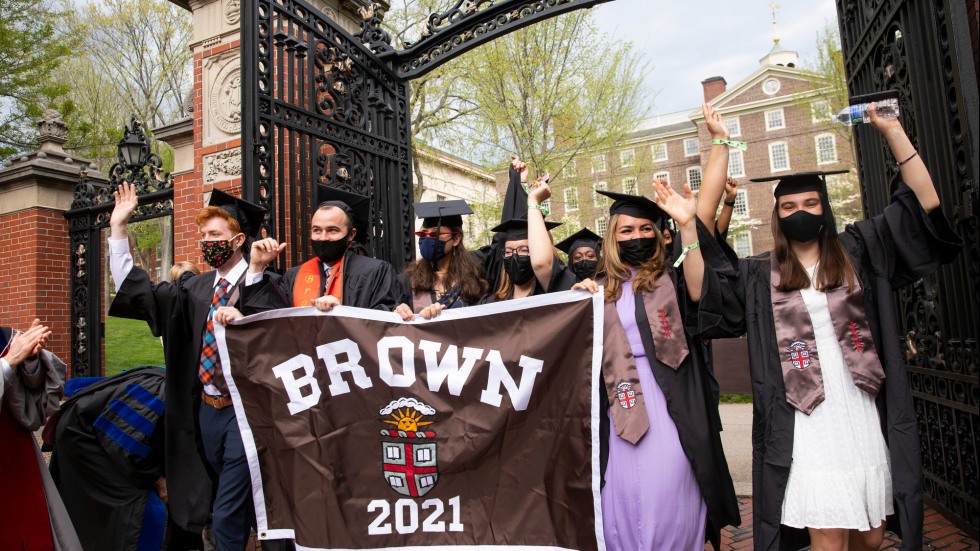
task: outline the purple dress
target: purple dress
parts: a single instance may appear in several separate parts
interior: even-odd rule
[[[650,422],[650,429],[635,446],[616,435],[614,430],[610,432],[609,455],[601,497],[605,541],[608,549],[636,551],[644,550],[703,551],[707,509],[690,463],[681,445],[675,424],[668,413],[666,399],[654,376],[644,350],[635,316],[635,295],[630,282],[624,282],[622,295],[615,305],[634,356]]]

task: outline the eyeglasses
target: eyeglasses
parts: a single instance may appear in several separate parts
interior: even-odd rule
[[[419,231],[415,231],[413,234],[419,238],[431,238],[435,239],[441,236],[453,235],[453,232],[434,232],[436,231],[429,232]]]
[[[508,258],[514,255],[523,256],[528,256],[530,252],[528,246],[522,246],[515,249],[511,248],[505,248],[503,254],[503,258]]]

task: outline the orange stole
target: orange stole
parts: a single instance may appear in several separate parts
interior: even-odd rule
[[[294,284],[293,297],[293,307],[312,306],[314,300],[319,297],[321,271],[319,258],[312,258],[301,265]],[[342,302],[342,276],[342,270],[343,258],[332,267],[326,284],[327,294],[333,296]]]

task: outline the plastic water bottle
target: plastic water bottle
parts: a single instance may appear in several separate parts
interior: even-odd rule
[[[864,103],[848,106],[833,117],[835,121],[847,126],[869,122],[869,112],[871,107],[871,103]],[[889,98],[877,101],[877,116],[884,118],[896,118],[900,115],[898,100],[897,98]]]

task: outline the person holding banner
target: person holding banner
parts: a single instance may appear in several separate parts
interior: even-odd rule
[[[683,196],[676,193],[663,181],[653,181],[657,202],[642,196],[597,191],[613,199],[604,242],[598,280],[583,280],[574,287],[597,292],[602,284],[606,302],[603,361],[604,388],[599,392],[603,405],[601,445],[604,485],[602,492],[604,532],[608,549],[701,551],[709,539],[717,550],[722,526],[740,524],[737,500],[720,439],[721,421],[711,391],[711,375],[705,366],[701,338],[726,336],[731,330],[726,312],[736,302],[729,285],[735,273],[695,215],[695,201],[688,185]],[[677,221],[680,256],[669,265],[660,224],[667,214]]]
[[[415,233],[418,238],[421,258],[407,265],[399,278],[406,290],[407,300],[394,309],[407,322],[420,313],[427,320],[445,308],[454,308],[477,304],[487,292],[488,285],[483,276],[483,268],[463,246],[463,216],[473,212],[463,200],[415,203],[415,214],[422,219],[422,227]]]

